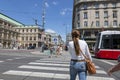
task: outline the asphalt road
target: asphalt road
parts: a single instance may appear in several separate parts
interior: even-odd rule
[[[62,52],[65,53],[57,57],[54,55],[53,54],[51,58],[49,58],[49,54],[43,53],[40,52],[39,49],[37,50],[0,50],[0,80],[69,80],[69,63],[70,57],[68,53],[69,52]],[[93,75],[88,75],[88,80],[120,80],[119,74],[120,72],[118,72],[114,73],[110,78],[106,73],[109,68],[116,64],[117,64],[117,62],[116,60],[112,60],[100,59],[93,58],[93,60],[96,66],[97,72],[97,74]]]

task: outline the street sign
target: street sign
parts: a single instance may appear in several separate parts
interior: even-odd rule
[[[58,39],[54,38],[54,42],[58,41],[56,40]]]

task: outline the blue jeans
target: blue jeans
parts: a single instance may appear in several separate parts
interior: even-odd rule
[[[79,80],[86,80],[87,74],[86,66],[86,62],[79,62],[71,61],[70,64],[70,80],[76,80],[76,77],[78,74]]]

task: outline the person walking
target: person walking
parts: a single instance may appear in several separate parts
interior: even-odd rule
[[[50,46],[50,54],[49,58],[51,58],[53,54],[54,48],[52,44]]]
[[[63,51],[62,45],[58,45],[56,52],[56,57],[59,57],[57,56],[62,55]]]
[[[59,47],[59,53],[61,56],[63,52],[63,48],[61,44]]]
[[[84,40],[79,39],[80,35],[80,32],[77,30],[76,29],[72,30],[72,34],[71,32],[72,37],[72,41],[69,42],[68,46],[68,50],[71,56],[70,67],[70,80],[76,80],[76,77],[78,74],[79,80],[86,80],[87,76],[87,72],[85,59],[81,52],[82,49],[83,54],[85,54],[92,62],[92,58],[87,44]]]

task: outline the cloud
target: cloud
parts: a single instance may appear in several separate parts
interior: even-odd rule
[[[57,5],[57,2],[53,1],[52,3],[53,5]]]
[[[54,30],[50,29],[46,29],[46,32],[52,33],[56,33]]]
[[[60,13],[62,16],[67,15],[65,14],[70,14],[72,11],[72,9],[70,8],[65,8],[61,10]]]
[[[48,7],[49,7],[49,6],[48,2],[45,2],[45,6]]]
[[[65,11],[61,11],[60,13],[61,15],[65,15],[67,13]]]
[[[34,6],[37,7],[38,5],[39,4],[35,3]]]

